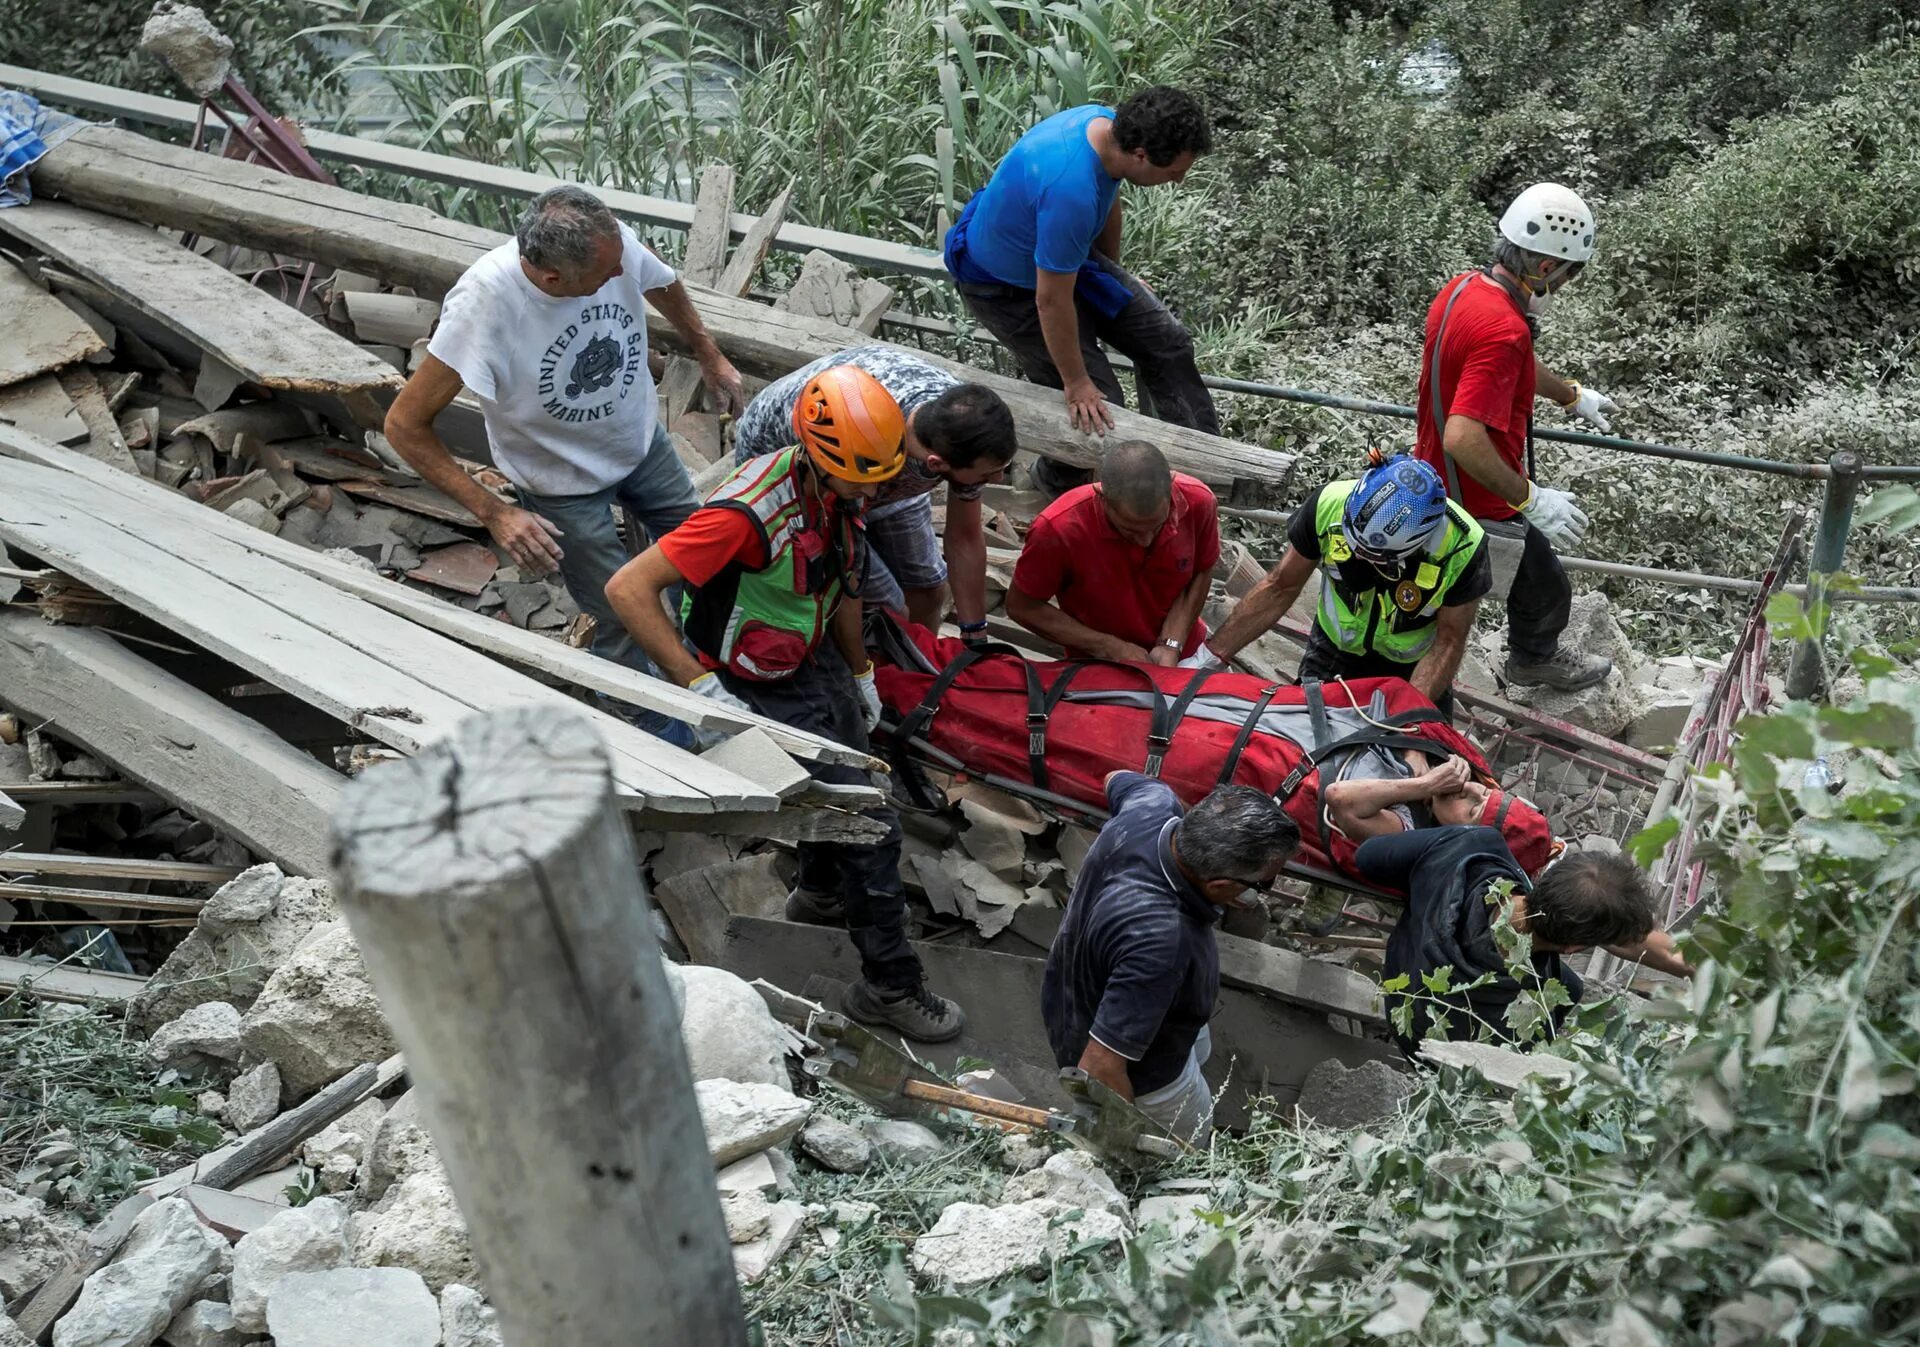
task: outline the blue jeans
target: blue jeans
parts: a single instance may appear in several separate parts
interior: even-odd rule
[[[658,670],[628,633],[604,595],[607,583],[629,558],[617,532],[614,510],[617,505],[631,510],[654,542],[684,522],[698,505],[693,486],[664,429],[657,425],[646,453],[626,478],[594,493],[564,496],[543,495],[522,489],[517,492],[524,508],[548,518],[561,532],[562,559],[558,568],[564,585],[580,609],[594,618],[596,626],[590,649],[594,654],[657,678]],[[693,748],[692,729],[661,714],[602,698],[603,707],[679,748]]]

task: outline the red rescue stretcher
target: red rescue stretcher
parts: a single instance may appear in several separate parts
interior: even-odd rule
[[[926,744],[975,775],[1003,778],[1103,811],[1105,779],[1114,770],[1139,770],[1163,780],[1188,804],[1229,782],[1253,786],[1277,798],[1301,828],[1304,862],[1356,879],[1356,843],[1329,826],[1321,804],[1322,780],[1406,777],[1405,751],[1465,758],[1481,782],[1496,789],[1485,820],[1505,834],[1516,858],[1530,875],[1545,866],[1554,843],[1549,821],[1527,801],[1498,789],[1483,754],[1406,681],[1392,677],[1289,685],[1227,670],[1199,671],[1103,661],[1034,662],[1003,644],[974,649],[921,628],[885,624],[876,647],[876,684],[892,725],[896,771],[911,790],[925,788],[911,745]]]

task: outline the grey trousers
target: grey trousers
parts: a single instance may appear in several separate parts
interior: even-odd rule
[[[1136,381],[1151,415],[1163,421],[1218,435],[1220,426],[1211,393],[1202,382],[1190,333],[1158,297],[1118,265],[1101,258],[1103,265],[1133,291],[1133,299],[1118,315],[1108,318],[1081,299],[1076,299],[1080,348],[1089,376],[1110,402],[1126,406],[1123,390],[1103,346],[1123,354],[1134,363]],[[1027,381],[1058,389],[1065,385],[1045,344],[1034,291],[1006,285],[963,283],[957,287],[972,315],[1016,356]],[[1042,459],[1036,467],[1036,478],[1054,491],[1091,479],[1091,472]]]

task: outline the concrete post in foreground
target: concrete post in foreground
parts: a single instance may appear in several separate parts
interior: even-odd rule
[[[614,799],[606,752],[586,718],[550,705],[470,718],[451,738],[408,760],[374,767],[346,788],[334,819],[334,873],[341,904],[414,1080],[422,1115],[448,1171],[508,1347],[626,1347],[646,1342],[725,1347],[747,1341],[737,1282],[671,992],[664,975],[627,828]]]

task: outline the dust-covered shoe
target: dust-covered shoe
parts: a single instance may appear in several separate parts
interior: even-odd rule
[[[1504,674],[1507,683],[1521,685],[1544,685],[1561,691],[1575,691],[1594,686],[1604,681],[1613,668],[1613,661],[1602,656],[1580,654],[1561,648],[1548,660],[1535,663],[1523,662],[1511,656],[1505,661]]]
[[[837,895],[821,893],[796,887],[789,893],[785,906],[785,918],[791,922],[842,928],[845,923],[845,905],[843,899]]]
[[[911,989],[897,990],[877,988],[863,979],[850,986],[841,999],[841,1009],[851,1017],[866,1024],[890,1026],[908,1038],[930,1043],[947,1041],[959,1035],[965,1027],[965,1014],[956,1003],[930,992],[923,983]]]

